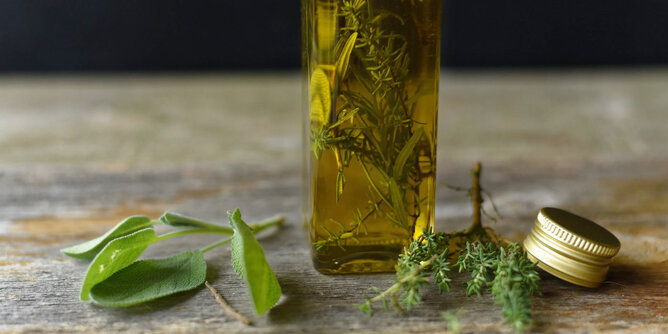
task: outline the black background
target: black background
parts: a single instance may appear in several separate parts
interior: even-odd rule
[[[264,0],[1,0],[0,5],[0,72],[39,71],[113,71],[275,69],[298,68],[300,64],[300,1]],[[445,0],[443,19],[443,65],[456,68],[497,67],[640,65],[668,64],[668,0],[586,0],[582,1],[500,0]]]

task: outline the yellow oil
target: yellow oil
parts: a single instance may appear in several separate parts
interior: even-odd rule
[[[305,159],[305,220],[308,225],[314,266],[323,273],[334,274],[393,271],[398,255],[409,242],[425,228],[433,226],[434,215],[437,107],[440,42],[441,0],[303,0],[303,46],[306,120],[305,127],[308,155]],[[344,46],[348,40],[355,43],[347,58]],[[323,142],[322,149],[314,149],[314,142]],[[351,118],[345,115],[356,108]],[[324,133],[331,141],[321,140]]]

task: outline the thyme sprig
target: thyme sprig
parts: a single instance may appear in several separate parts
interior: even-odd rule
[[[471,243],[467,243],[466,247],[466,251],[461,254],[456,264],[459,268],[459,273],[465,270],[470,272],[472,279],[466,282],[467,286],[466,294],[469,296],[474,293],[481,297],[482,290],[493,278],[494,268],[498,266],[499,256],[499,248],[493,243],[484,244],[480,242],[475,242],[472,247]]]
[[[535,269],[535,264],[528,260],[525,252],[516,244],[510,244],[506,248],[500,247],[494,273],[495,277],[491,287],[492,295],[496,304],[503,306],[502,315],[506,318],[506,322],[510,324],[520,333],[526,324],[530,323],[532,319],[531,310],[531,296],[535,294],[541,294],[537,283],[540,279]]]
[[[406,252],[400,255],[399,262],[396,267],[397,279],[391,287],[383,291],[374,288],[378,295],[365,301],[364,303],[357,305],[360,310],[369,316],[373,315],[373,303],[381,301],[387,310],[391,304],[395,310],[403,312],[409,311],[422,300],[418,290],[429,285],[429,271],[433,271],[433,280],[439,287],[439,291],[449,290],[449,284],[451,280],[447,274],[450,270],[450,264],[447,260],[449,256],[447,248],[441,249],[442,241],[442,234],[434,234],[426,231],[419,238],[410,244],[410,249],[415,251],[412,253]],[[420,243],[425,243],[422,247]]]
[[[438,286],[440,293],[450,288],[451,279],[449,275],[453,265],[459,268],[459,272],[468,271],[472,278],[466,282],[468,296],[475,294],[480,296],[486,291],[490,291],[495,303],[502,307],[502,314],[506,320],[519,333],[532,321],[531,306],[531,295],[540,294],[538,285],[539,277],[535,269],[535,264],[529,261],[523,249],[517,243],[510,243],[482,225],[481,220],[482,202],[480,180],[482,166],[477,162],[472,172],[473,184],[469,191],[474,208],[474,221],[470,228],[464,231],[452,233],[435,232],[431,229],[423,230],[423,234],[411,243],[399,257],[396,267],[397,278],[392,286],[384,291],[373,288],[379,294],[356,306],[363,312],[372,316],[374,303],[382,301],[387,310],[391,304],[396,311],[402,312],[409,311],[421,301],[420,290],[429,285],[429,277],[432,276],[433,283]]]

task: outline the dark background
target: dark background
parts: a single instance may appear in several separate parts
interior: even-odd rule
[[[43,71],[112,71],[274,69],[298,68],[300,64],[300,1],[272,0],[1,0],[0,5],[0,72]],[[499,0],[444,0],[442,65],[449,67],[595,66],[668,64],[668,0],[587,0],[583,1]]]

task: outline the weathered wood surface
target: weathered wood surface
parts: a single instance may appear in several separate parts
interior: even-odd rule
[[[298,74],[101,77],[0,77],[0,332],[347,332],[439,332],[447,330],[440,311],[458,312],[465,331],[508,331],[490,297],[464,297],[463,276],[456,275],[452,292],[440,297],[433,288],[425,291],[423,305],[404,315],[381,311],[369,319],[351,306],[372,294],[371,287],[387,288],[393,276],[389,274],[356,276],[322,276],[312,268],[300,216],[300,85]],[[483,184],[493,195],[505,218],[492,227],[511,239],[520,240],[527,233],[540,206],[559,206],[592,218],[612,230],[622,240],[622,250],[613,265],[607,281],[600,289],[583,289],[542,274],[543,297],[534,298],[534,331],[561,332],[668,332],[668,84],[668,71],[652,71],[565,73],[493,73],[445,74],[442,81],[439,135],[437,230],[453,230],[468,226],[471,209],[465,195],[447,189],[444,184],[468,185],[468,168],[476,158],[484,162]],[[231,268],[227,249],[207,253],[210,281],[234,307],[254,319],[255,325],[247,328],[225,314],[205,288],[129,309],[105,309],[78,300],[78,287],[88,264],[62,256],[58,249],[97,236],[123,217],[136,213],[157,216],[166,209],[221,221],[228,209],[239,207],[249,222],[281,212],[288,216],[287,226],[279,232],[265,234],[261,240],[285,293],[282,302],[262,318],[253,317],[245,289]],[[168,256],[176,246],[195,248],[210,241],[207,237],[174,240],[148,249],[148,256]]]

